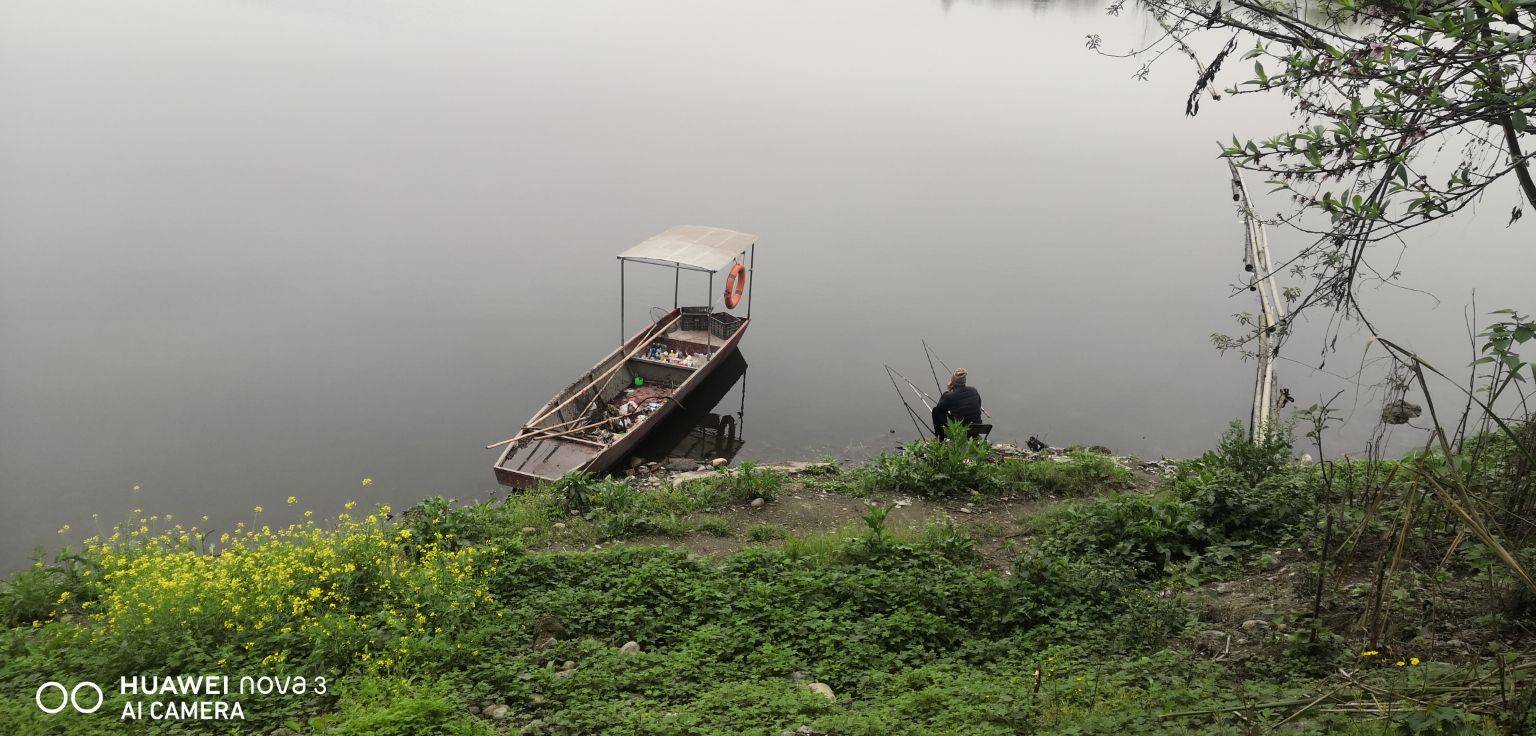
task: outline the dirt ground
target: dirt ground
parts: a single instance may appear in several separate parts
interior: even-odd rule
[[[782,540],[754,541],[747,536],[750,529],[761,525],[781,528],[786,533],[799,536],[832,533],[840,529],[855,531],[863,527],[862,516],[875,506],[892,506],[885,525],[892,530],[919,529],[929,524],[949,519],[966,528],[977,541],[977,547],[988,567],[1006,570],[1011,548],[1023,534],[1024,521],[1048,501],[1001,499],[985,504],[937,503],[904,496],[853,498],[814,489],[798,488],[760,506],[739,505],[709,515],[726,518],[732,526],[732,536],[724,537],[695,531],[681,538],[646,537],[631,542],[684,548],[706,556],[725,556],[749,546],[782,547]]]
[[[791,484],[775,500],[756,506],[741,504],[705,514],[726,519],[733,530],[730,536],[719,536],[696,531],[679,538],[647,537],[630,541],[637,544],[651,544],[685,549],[710,557],[725,556],[750,546],[782,547],[782,540],[754,541],[747,535],[751,528],[762,525],[780,527],[785,533],[798,536],[831,533],[843,528],[855,532],[863,528],[862,516],[875,506],[892,507],[885,524],[892,530],[915,529],[949,520],[965,529],[974,538],[984,566],[1004,573],[1028,535],[1028,520],[1060,499],[1004,496],[977,502],[960,501],[929,501],[915,496],[883,495],[856,498],[809,487],[797,473],[803,467],[798,465],[777,466],[791,474]],[[1143,490],[1155,486],[1161,476],[1139,468],[1134,461],[1127,463],[1132,470],[1134,487]]]

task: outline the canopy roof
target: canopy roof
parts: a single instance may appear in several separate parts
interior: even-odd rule
[[[684,225],[671,228],[642,242],[620,254],[620,259],[712,272],[721,270],[742,255],[753,245],[757,236],[720,228]]]

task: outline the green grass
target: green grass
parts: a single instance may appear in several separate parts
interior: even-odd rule
[[[752,463],[743,462],[734,469],[719,470],[713,477],[703,480],[692,481],[690,483],[707,487],[705,493],[714,498],[721,498],[738,502],[749,502],[755,499],[774,500],[782,489],[787,479],[783,473],[773,469],[760,467]]]
[[[418,736],[422,734],[441,734],[445,736],[493,736],[497,733],[490,723],[470,716],[461,702],[460,696],[446,681],[427,685],[419,685],[406,678],[389,678],[377,676],[366,676],[350,681],[340,694],[337,711],[314,719],[313,725],[316,732],[341,736]]]
[[[755,542],[768,542],[783,539],[787,536],[787,532],[782,526],[769,524],[755,524],[747,532],[748,539]]]
[[[852,527],[845,527],[831,532],[804,534],[788,534],[783,537],[782,552],[788,560],[799,563],[814,564],[830,564],[840,560],[850,541],[857,538],[857,531]]]
[[[1300,548],[1316,535],[1318,470],[1284,463],[1277,448],[1236,444],[1189,463],[1154,493],[1108,492],[1126,481],[1114,460],[1081,452],[1050,464],[977,461],[976,445],[917,448],[900,459],[815,475],[892,494],[917,491],[878,485],[887,480],[941,483],[935,497],[1023,491],[1077,497],[1040,515],[1005,574],[980,567],[974,530],[948,521],[907,528],[888,526],[886,507],[871,507],[860,522],[828,534],[795,534],[761,523],[744,532],[754,542],[783,539],[781,548],[754,547],[714,560],[660,547],[548,550],[635,536],[730,532],[726,509],[785,492],[792,479],[752,465],[673,487],[640,489],[618,481],[575,475],[552,487],[468,507],[433,498],[395,517],[386,506],[327,522],[266,531],[258,523],[216,539],[168,523],[136,518],[87,546],[17,574],[0,586],[0,734],[248,733],[266,736],[279,727],[328,735],[776,734],[801,726],[840,736],[902,734],[1247,735],[1287,718],[1285,734],[1496,734],[1499,726],[1426,686],[1470,671],[1443,661],[1396,668],[1387,658],[1367,659],[1333,631],[1306,647],[1284,637],[1217,661],[1182,644],[1210,624],[1184,602],[1189,570],[1217,558],[1256,561],[1265,550]],[[121,675],[206,672],[323,675],[332,685],[323,696],[248,699],[243,723],[118,721],[124,698],[110,694],[101,714],[44,716],[31,701],[39,683],[57,679],[113,682]],[[1350,691],[1362,700],[1421,689],[1382,720],[1299,706],[1340,686],[1340,667],[1371,688]],[[1487,554],[1469,547],[1446,570],[1482,575]],[[1505,667],[1511,692],[1526,693],[1536,669]],[[1388,532],[1396,523],[1362,517],[1348,525]],[[507,707],[504,721],[469,711],[486,703]],[[805,687],[811,680],[828,684],[838,696],[831,702]],[[535,629],[559,631],[549,646],[533,647]],[[1448,534],[1432,517],[1415,535]],[[1399,621],[1414,614],[1407,604],[1391,609]],[[1474,665],[1484,675],[1501,670],[1482,660]],[[634,655],[619,651],[631,639],[643,648]],[[1275,612],[1299,621],[1304,610]]]
[[[114,656],[115,614],[60,604],[38,627],[14,627],[3,634],[9,656],[0,671],[0,726],[8,733],[45,733],[55,726],[29,704],[34,681],[58,672],[89,672],[103,680],[137,670],[327,672],[336,684],[326,697],[251,700],[244,732],[265,734],[283,724],[340,736],[383,734],[489,735],[494,723],[466,711],[469,705],[489,702],[508,706],[508,726],[527,734],[775,734],[802,725],[837,734],[1191,733],[1244,734],[1248,726],[1233,714],[1169,721],[1160,712],[1226,705],[1233,697],[1227,667],[1167,649],[1190,615],[1100,563],[1036,557],[1007,577],[983,571],[948,553],[957,530],[940,526],[893,532],[876,509],[858,526],[836,534],[787,538],[784,551],[754,549],[714,562],[659,548],[620,547],[593,552],[528,552],[512,547],[450,553],[418,549],[392,531],[369,524],[348,531],[265,540],[258,549],[303,570],[307,560],[349,560],[371,581],[394,569],[388,595],[356,586],[342,599],[336,615],[378,617],[382,625],[295,639],[273,626],[239,631],[172,624],[192,600],[211,608],[213,618],[244,620],[220,601],[252,587],[302,599],[311,583],[268,574],[214,584],[227,561],[204,562],[201,585],[181,588],[184,552],[146,547],[124,553],[133,575],[90,584],[89,600],[100,602],[129,591],[151,605],[165,604],[164,644],[128,663]],[[1243,697],[1257,701],[1305,699],[1324,683],[1291,675],[1270,679],[1260,671],[1243,674]],[[566,632],[547,650],[529,647],[533,620],[552,613]],[[1316,714],[1296,719],[1294,734],[1338,733],[1348,716]],[[139,733],[138,727],[106,716],[73,733]],[[215,733],[222,725],[157,724],[150,733]],[[809,679],[828,683],[840,696],[832,703],[803,687]],[[625,656],[616,648],[627,639],[642,643],[642,653]],[[557,664],[569,660],[577,664],[568,678],[557,675]],[[427,623],[417,625],[412,610],[427,612]]]
[[[705,516],[698,519],[696,523],[696,529],[701,532],[712,536],[724,538],[734,536],[733,526],[729,519],[719,516]]]
[[[816,482],[822,489],[862,496],[877,493],[902,493],[931,499],[976,498],[1006,495],[1070,497],[1091,495],[1127,488],[1132,480],[1131,473],[1112,457],[1088,451],[1074,451],[1059,457],[1030,460],[1016,459],[992,460],[990,445],[983,439],[970,439],[961,425],[953,422],[946,439],[939,441],[921,441],[908,444],[900,452],[883,454],[866,466],[830,475]]]
[[[656,536],[678,539],[694,531],[723,537],[732,535],[731,523],[718,512],[760,498],[773,501],[789,481],[786,475],[778,471],[744,463],[737,468],[721,471],[705,478],[653,487],[637,487],[623,480],[575,472],[539,489],[513,494],[497,501],[460,505],[442,498],[428,499],[403,512],[402,519],[418,538],[441,538],[443,546],[455,548],[516,537],[526,545],[582,544]]]
[[[1129,487],[1132,479],[1131,473],[1111,457],[1092,452],[1075,451],[1056,459],[1025,460],[1010,459],[997,464],[1003,486],[1011,492],[1034,496],[1069,497],[1090,495]]]

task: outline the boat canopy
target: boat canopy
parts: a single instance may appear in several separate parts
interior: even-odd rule
[[[755,242],[757,236],[721,228],[685,225],[671,228],[642,242],[618,255],[619,260],[635,261],[709,272],[719,271],[744,255]]]

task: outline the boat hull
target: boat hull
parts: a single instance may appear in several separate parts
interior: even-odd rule
[[[607,445],[582,438],[570,437],[530,440],[532,447],[513,442],[504,449],[493,468],[495,479],[500,485],[526,490],[554,480],[565,473],[576,471],[595,473],[605,472],[634,449],[645,437],[687,402],[689,395],[735,352],[750,323],[750,317],[742,320],[707,361],[692,372],[671,394],[671,398],[622,437]],[[681,310],[674,309],[636,334],[594,366],[571,386],[578,389],[641,346],[660,337],[656,329],[679,316]],[[569,388],[544,405],[524,426],[531,426],[571,395]]]

